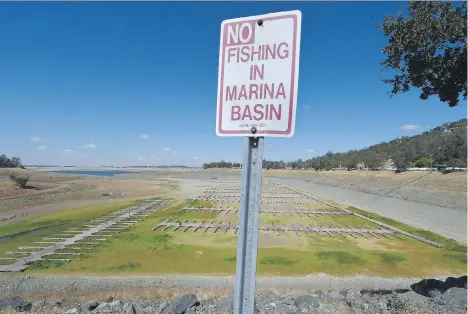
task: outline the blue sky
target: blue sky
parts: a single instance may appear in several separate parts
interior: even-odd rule
[[[435,97],[423,102],[417,90],[390,98],[387,93],[391,88],[379,80],[389,75],[380,71],[379,62],[385,58],[381,51],[387,40],[375,26],[387,14],[393,14],[406,6],[406,2],[270,2],[221,2],[183,3],[179,2],[101,3],[52,3],[0,3],[0,135],[0,153],[20,157],[25,164],[122,165],[143,165],[176,164],[199,165],[205,161],[220,160],[240,161],[242,154],[242,138],[220,138],[215,133],[217,80],[220,24],[225,19],[289,10],[300,10],[303,14],[296,132],[292,139],[266,139],[265,158],[290,160],[363,147],[405,135],[412,135],[445,122],[466,118],[466,102],[452,109]]]

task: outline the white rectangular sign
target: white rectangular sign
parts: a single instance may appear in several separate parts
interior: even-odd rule
[[[300,44],[301,22],[301,11],[289,11],[227,20],[222,22],[220,44],[216,132],[218,136],[246,136],[291,137],[294,133],[295,126]]]

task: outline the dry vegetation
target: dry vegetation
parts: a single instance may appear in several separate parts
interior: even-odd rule
[[[29,181],[25,187],[21,188],[10,179],[12,169],[0,169],[0,220],[16,219],[33,214],[40,214],[47,211],[54,211],[66,208],[96,204],[110,203],[127,200],[134,200],[163,195],[175,187],[160,182],[135,179],[131,180],[109,177],[96,177],[80,175],[66,175],[28,169],[13,169],[18,176],[29,176]],[[112,196],[103,196],[107,191],[112,191]]]

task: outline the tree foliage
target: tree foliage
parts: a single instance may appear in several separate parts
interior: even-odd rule
[[[384,165],[389,168],[404,169],[410,167],[426,167],[440,165],[444,165],[456,167],[466,167],[467,163],[467,120],[463,119],[455,122],[446,123],[441,126],[411,137],[404,137],[398,138],[389,142],[384,142],[359,150],[352,150],[342,153],[335,153],[329,152],[325,155],[306,160],[299,159],[295,161],[271,161],[265,160],[262,166],[266,169],[303,169],[330,170],[342,167],[350,169],[356,169],[360,167],[364,169],[377,170],[381,169]],[[220,167],[224,164],[215,162],[213,163],[204,164],[204,168]]]
[[[447,102],[450,107],[456,106],[459,102],[460,94],[467,99],[467,31],[466,20],[467,16],[466,1],[454,6],[453,2],[434,1],[410,1],[408,5],[408,17],[399,12],[396,17],[386,16],[383,23],[378,26],[389,39],[388,45],[384,46],[382,53],[387,54],[387,59],[381,63],[384,69],[393,69],[396,73],[394,77],[383,81],[393,86],[391,95],[408,91],[411,86],[422,89],[420,98],[424,100],[433,95],[438,95],[442,102]]]
[[[240,163],[221,161],[219,162],[215,162],[205,163],[201,166],[205,169],[212,168],[239,168],[241,167]]]
[[[10,160],[5,154],[1,154],[3,155],[0,155],[0,168],[24,168],[19,157],[12,157]]]
[[[22,188],[24,188],[29,180],[29,175],[25,174],[21,174],[11,173],[10,175],[10,179]]]

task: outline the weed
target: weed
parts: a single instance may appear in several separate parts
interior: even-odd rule
[[[59,268],[69,262],[53,261],[36,261],[38,262],[33,262],[31,263],[31,267],[27,270],[31,270],[35,269],[37,270],[44,269],[54,269]]]
[[[140,269],[141,265],[140,263],[130,262],[129,263],[123,264],[116,266],[114,266],[107,268],[111,271],[131,271]]]
[[[230,257],[224,258],[223,260],[227,262],[235,262],[236,260],[236,256],[232,256]]]

